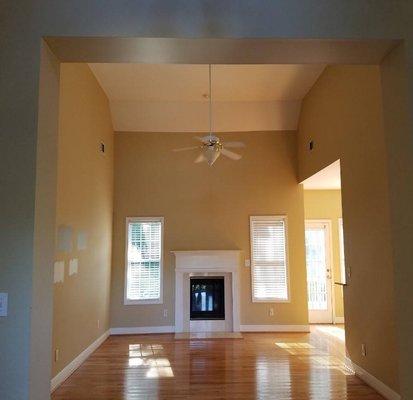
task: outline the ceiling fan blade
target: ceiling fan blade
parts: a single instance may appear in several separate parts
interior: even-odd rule
[[[189,147],[177,148],[172,150],[172,151],[177,152],[191,150],[195,149],[199,149],[200,146],[191,146]]]
[[[200,163],[208,160],[206,158],[204,154],[204,153],[201,153],[194,161],[194,163]]]
[[[224,146],[228,148],[244,148],[245,146],[246,145],[242,142],[238,141],[233,141],[231,142],[226,142],[222,143],[223,145]]]
[[[203,143],[207,142],[207,139],[204,138],[206,137],[194,136],[193,138]]]
[[[222,148],[220,152],[221,152],[221,154],[233,160],[238,160],[242,158],[242,156],[238,154],[224,148]]]

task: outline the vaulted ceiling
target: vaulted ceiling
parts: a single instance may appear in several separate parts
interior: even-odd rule
[[[336,190],[341,189],[341,174],[340,159],[334,162],[302,182],[305,190]]]
[[[208,65],[158,64],[102,64],[88,64],[110,101],[113,122],[115,131],[125,131],[208,132],[208,104],[209,82]],[[212,65],[213,130],[217,132],[230,131],[289,130],[296,129],[302,99],[315,82],[323,70],[325,65]]]

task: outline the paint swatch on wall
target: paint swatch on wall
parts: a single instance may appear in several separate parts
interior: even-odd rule
[[[86,232],[80,230],[77,236],[77,249],[80,250],[86,250],[87,246],[87,236]]]
[[[78,273],[78,259],[76,258],[69,260],[69,276],[71,276]]]
[[[64,279],[64,271],[65,265],[64,261],[56,261],[54,264],[54,283],[59,283],[59,282],[63,283]]]
[[[72,250],[72,232],[73,230],[71,226],[61,225],[58,227],[57,238],[57,242],[58,250],[64,252],[71,252]]]

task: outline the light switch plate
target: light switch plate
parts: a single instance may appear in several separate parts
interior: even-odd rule
[[[6,317],[8,314],[8,293],[0,293],[0,317]]]
[[[245,259],[245,267],[250,267],[251,263],[249,259]]]

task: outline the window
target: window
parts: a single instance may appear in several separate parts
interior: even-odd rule
[[[258,216],[256,217],[250,217],[251,255],[252,262],[251,266],[252,280],[252,302],[285,302],[289,300],[288,285],[288,275],[286,233],[286,216]]]
[[[163,218],[138,218],[127,218],[126,225],[127,242],[126,251],[126,270],[125,293],[125,304],[153,304],[162,303],[162,264],[163,242]]]
[[[340,263],[340,267],[341,283],[345,284],[346,282],[346,270],[345,266],[344,245],[343,226],[343,222],[342,218],[338,218],[339,239],[339,243]]]

